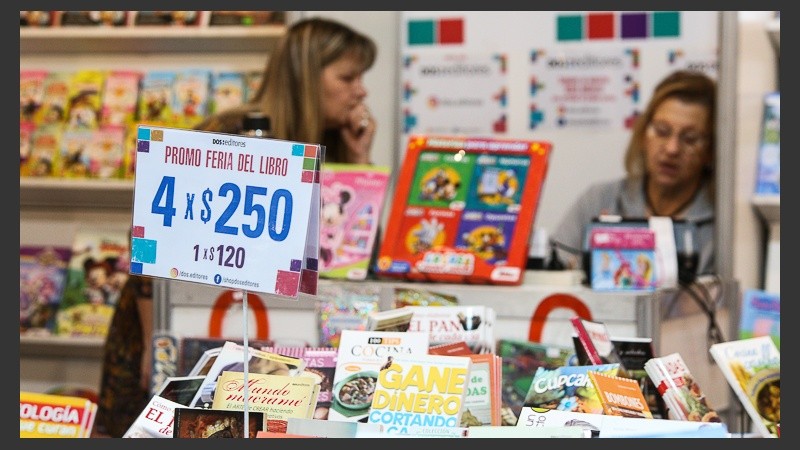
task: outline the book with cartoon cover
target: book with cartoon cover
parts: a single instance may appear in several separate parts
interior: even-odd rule
[[[36,332],[55,333],[55,317],[60,303],[67,278],[67,267],[71,254],[71,248],[62,246],[42,246],[20,245],[20,332]]]
[[[320,171],[322,204],[320,210],[320,278],[362,280],[366,278],[377,236],[386,195],[390,179],[390,170],[389,166],[334,163],[325,163]]]
[[[127,230],[104,230],[84,229],[78,231],[73,238],[72,253],[68,269],[67,283],[56,319],[57,334],[73,336],[88,336],[105,337],[108,332],[111,320],[123,286],[128,278],[129,268],[129,239]]]

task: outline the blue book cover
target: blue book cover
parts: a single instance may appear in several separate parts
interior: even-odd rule
[[[780,194],[780,92],[772,92],[765,95],[763,103],[763,111],[761,127],[760,145],[758,155],[755,193],[759,195],[771,195]]]
[[[739,329],[739,339],[745,339],[763,336],[770,336],[778,349],[780,349],[780,294],[767,292],[763,290],[753,289],[744,290],[742,297]]]
[[[576,366],[564,366],[551,370],[540,366],[535,373],[525,400],[524,406],[529,407],[598,414],[603,414],[603,409],[597,392],[587,373],[592,371],[612,376],[617,376],[620,368],[620,363]]]

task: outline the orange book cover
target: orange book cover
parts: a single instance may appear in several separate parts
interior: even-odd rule
[[[646,400],[637,381],[633,379],[607,375],[591,371],[588,374],[591,381],[595,387],[602,405],[604,414],[617,416],[652,419],[653,417]]]
[[[498,139],[471,137],[415,135],[409,138],[404,161],[400,170],[382,245],[376,259],[375,270],[379,276],[424,281],[510,285],[520,285],[527,262],[528,243],[548,165],[552,145],[546,141]]]

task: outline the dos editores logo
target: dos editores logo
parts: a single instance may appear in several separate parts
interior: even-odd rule
[[[169,272],[171,278],[177,278],[179,274],[179,273],[178,269],[173,267]]]

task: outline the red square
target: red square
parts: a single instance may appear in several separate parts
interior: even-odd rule
[[[145,228],[142,226],[134,226],[132,227],[132,231],[131,233],[132,237],[143,238],[144,238],[145,232]]]
[[[304,151],[304,156],[307,157],[316,157],[317,151],[317,146],[315,145],[306,145]]]
[[[614,25],[614,17],[613,13],[593,13],[588,15],[588,30],[587,35],[589,39],[604,39],[613,38],[615,34]]]
[[[300,278],[300,273],[282,270],[278,270],[275,288],[275,294],[285,296],[296,297],[298,290]]]
[[[301,182],[306,183],[310,183],[314,182],[315,174],[316,171],[303,170],[301,174]]]
[[[463,27],[464,29],[463,19],[443,19],[439,21],[439,38],[438,42],[441,44],[460,44],[464,42],[463,33]]]
[[[306,269],[302,269],[300,279],[300,286],[299,291],[303,293],[314,295],[318,294],[317,293],[318,277],[318,272]]]

